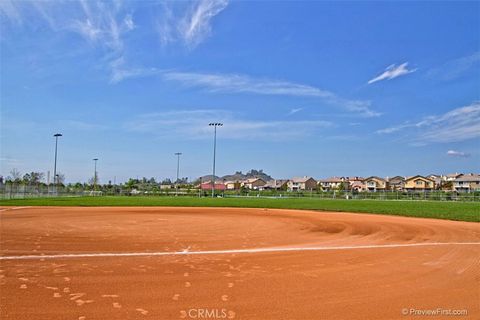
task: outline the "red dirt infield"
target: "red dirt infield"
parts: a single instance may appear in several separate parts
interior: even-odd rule
[[[474,223],[377,215],[270,209],[134,207],[2,207],[0,213],[0,319],[109,319],[380,319],[480,319],[480,224]],[[462,313],[454,317],[448,313]]]

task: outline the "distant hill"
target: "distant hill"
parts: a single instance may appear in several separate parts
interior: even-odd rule
[[[263,170],[259,170],[251,169],[251,170],[244,174],[240,171],[235,172],[235,174],[222,176],[224,177],[221,178],[224,179],[228,181],[232,181],[243,180],[253,178],[259,178],[265,181],[273,180],[273,178],[269,175],[263,172]]]
[[[259,178],[265,181],[273,180],[273,178],[269,175],[263,172],[263,170],[258,170],[252,169],[246,173],[245,174],[240,171],[238,171],[233,174],[227,175],[220,177],[215,177],[216,180],[221,181],[239,181],[251,178]],[[212,177],[212,175],[205,175],[196,180],[199,181],[200,179],[203,181],[211,181]]]
[[[207,175],[199,177],[196,181],[200,182],[200,180],[204,182],[207,181],[211,181],[212,179],[212,175]],[[223,177],[215,176],[215,180],[216,180],[220,181],[222,178]]]

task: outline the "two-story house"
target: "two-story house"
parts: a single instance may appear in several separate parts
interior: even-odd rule
[[[260,178],[250,178],[248,179],[247,179],[242,182],[242,186],[248,189],[255,190],[256,190],[265,185],[266,183],[267,182]]]
[[[316,189],[317,185],[317,181],[311,177],[305,176],[303,177],[295,177],[289,180],[287,184],[288,189],[289,191],[308,190],[312,190]]]
[[[420,175],[415,175],[417,176],[408,177],[405,181],[405,190],[410,191],[430,191],[435,189],[435,184],[434,180],[424,177]]]
[[[322,190],[326,191],[335,190],[336,190],[346,181],[344,177],[329,177],[331,178],[324,179],[320,179],[318,183]]]
[[[376,176],[372,176],[370,177],[369,177],[364,180],[364,184],[367,191],[377,192],[378,191],[383,191],[387,190],[388,186],[388,182],[384,179]]]
[[[389,190],[390,189],[391,190],[400,191],[404,189],[405,183],[405,178],[401,176],[395,176],[388,179]]]
[[[469,192],[480,191],[480,175],[471,173],[472,174],[466,174],[462,175],[453,181],[453,189],[458,192]]]

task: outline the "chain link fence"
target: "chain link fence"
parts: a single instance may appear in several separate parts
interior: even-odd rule
[[[480,201],[480,191],[459,193],[452,191],[413,191],[409,192],[403,191],[354,192],[348,191],[321,191],[313,190],[309,191],[251,190],[226,190],[224,191],[216,191],[215,195],[219,197],[261,197],[284,198],[302,198],[336,199],[383,200],[412,200],[435,201],[466,201],[464,202]],[[117,186],[104,186],[99,190],[93,191],[92,188],[81,188],[68,186],[9,184],[2,184],[0,187],[0,199],[19,199],[49,197],[70,197],[93,196],[179,196],[202,197],[210,197],[212,192],[193,188],[167,189],[141,190],[134,189],[130,190]]]

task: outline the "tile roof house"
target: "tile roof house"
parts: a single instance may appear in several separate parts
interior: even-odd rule
[[[403,190],[405,185],[405,178],[401,176],[395,176],[387,179],[388,181],[389,189],[392,190]]]
[[[366,186],[364,182],[359,180],[355,180],[350,182],[350,189],[355,192],[361,192],[366,191]]]
[[[279,179],[277,180],[273,180],[267,181],[267,183],[263,186],[259,187],[260,190],[276,190],[287,189],[288,181],[289,180],[283,179]]]
[[[447,181],[453,181],[463,175],[462,173],[451,173],[453,174],[448,174],[444,176],[444,180]]]
[[[239,181],[234,181],[228,180],[230,181],[225,181],[224,183],[227,190],[236,190],[240,189],[241,185],[241,182]]]
[[[266,183],[267,182],[260,178],[251,178],[245,180],[241,183],[243,187],[248,188],[246,189],[256,190],[260,187],[264,186]]]
[[[338,188],[347,180],[343,177],[332,177],[325,179],[321,179],[319,180],[319,184],[323,190],[327,191],[339,189]]]
[[[317,181],[311,177],[305,176],[303,177],[295,177],[289,180],[287,184],[288,189],[289,191],[306,190],[311,190],[316,189],[317,185]]]
[[[212,188],[212,181],[205,181],[207,182],[202,182],[200,185],[200,189],[203,190],[211,190]],[[225,183],[215,182],[215,190],[225,190],[226,188]]]
[[[435,189],[439,189],[442,185],[444,181],[443,177],[440,175],[435,174],[431,174],[427,176],[426,177],[434,181],[435,185]]]
[[[424,177],[420,175],[415,175],[417,176],[408,177],[405,181],[405,190],[410,191],[427,191],[434,190],[435,188],[435,184],[434,180]]]
[[[458,192],[465,192],[480,191],[480,175],[471,173],[470,174],[466,174],[462,175],[453,181],[453,189]]]
[[[366,190],[375,192],[378,191],[385,191],[388,187],[388,182],[384,179],[376,176],[367,177],[364,181],[366,188]]]

